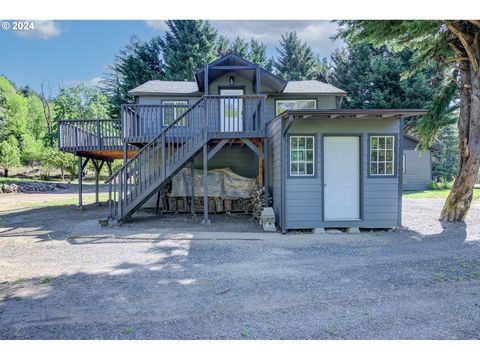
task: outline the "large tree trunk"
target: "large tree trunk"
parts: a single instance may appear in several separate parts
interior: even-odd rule
[[[7,178],[8,178],[8,168],[5,167],[4,170],[4,177]]]
[[[458,124],[459,134],[459,159],[456,178],[450,193],[443,207],[440,220],[445,221],[463,221],[470,207],[473,196],[473,191],[480,165],[480,72],[473,69],[469,62],[462,62],[461,69],[460,112]]]

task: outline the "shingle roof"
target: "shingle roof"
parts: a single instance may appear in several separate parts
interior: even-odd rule
[[[198,87],[196,82],[192,81],[169,81],[151,80],[129,91],[128,95],[145,95],[168,94],[186,94],[195,95],[199,93]]]
[[[342,95],[346,95],[345,91],[335,87],[335,86],[316,80],[303,80],[301,81],[289,81],[284,89],[283,93],[329,93]]]
[[[151,80],[129,91],[129,95],[137,96],[142,95],[178,94],[195,95],[200,95],[199,89],[197,83],[194,81],[171,81]],[[346,95],[346,92],[331,85],[317,80],[305,80],[301,81],[289,81],[285,87],[282,93],[304,93],[329,94]]]

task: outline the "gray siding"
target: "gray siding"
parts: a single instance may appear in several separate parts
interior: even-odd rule
[[[303,134],[307,133],[316,134],[316,142],[317,158],[316,169],[318,176],[314,178],[285,178],[285,228],[290,229],[325,227],[343,227],[354,226],[368,228],[397,227],[399,222],[399,177],[384,178],[367,176],[368,172],[368,133],[398,134],[400,129],[399,119],[329,119],[317,120],[309,119],[296,121],[289,130],[289,134]],[[322,173],[323,152],[322,135],[329,134],[357,134],[361,136],[361,178],[360,185],[361,207],[361,221],[339,222],[323,222],[323,198]],[[397,142],[396,161],[397,170],[399,165],[398,146]],[[288,170],[285,165],[285,177]],[[287,159],[283,159],[284,165]]]
[[[268,121],[276,116],[275,111],[275,100],[286,99],[317,99],[317,109],[336,109],[336,95],[322,95],[300,94],[285,94],[271,95],[269,94],[266,100],[265,105],[265,117],[266,121]]]
[[[258,157],[251,149],[246,146],[234,145],[231,147],[227,144],[208,161],[208,169],[229,168],[238,175],[251,178],[256,178],[258,170]],[[194,158],[194,168],[203,169],[203,156],[201,153]]]
[[[269,184],[269,190],[273,200],[273,206],[276,218],[277,224],[281,224],[281,204],[282,200],[281,183],[281,149],[282,145],[281,130],[282,126],[280,118],[276,121],[272,122],[267,125],[268,146]]]
[[[403,152],[405,155],[405,163],[406,167],[403,176],[403,190],[419,190],[428,189],[432,179],[431,176],[431,154],[430,150],[425,151],[423,154],[418,151],[412,150],[408,150],[405,148]]]

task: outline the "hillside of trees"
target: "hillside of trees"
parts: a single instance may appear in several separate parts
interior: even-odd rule
[[[329,58],[321,58],[294,32],[282,33],[277,49],[277,56],[273,58],[267,56],[266,45],[255,39],[245,39],[237,38],[231,41],[219,33],[208,21],[198,20],[167,21],[168,30],[164,36],[156,36],[144,42],[133,36],[114,56],[114,61],[109,65],[101,87],[94,88],[83,85],[59,89],[57,96],[36,93],[30,88],[18,88],[8,77],[0,76],[0,166],[7,177],[9,168],[21,166],[38,166],[43,177],[48,177],[53,169],[59,169],[63,176],[76,177],[77,163],[74,156],[57,151],[57,120],[64,119],[119,118],[120,104],[132,101],[126,93],[131,89],[149,80],[193,80],[194,70],[229,52],[234,52],[251,61],[257,63],[285,79],[296,80],[314,79],[331,83],[347,91],[349,95],[343,102],[344,108],[429,108],[433,100],[443,88],[447,79],[432,66],[426,67],[412,76],[405,77],[417,54],[411,49],[394,52],[386,47],[374,47],[368,43],[346,43],[346,47],[339,49]],[[452,108],[450,112],[442,115],[442,125],[433,137],[424,141],[424,145],[434,143],[441,150],[434,155],[434,175],[440,180],[451,181],[455,175],[457,160],[458,144],[454,126],[456,109]],[[417,131],[418,123],[414,120],[407,124],[406,130],[414,135]]]

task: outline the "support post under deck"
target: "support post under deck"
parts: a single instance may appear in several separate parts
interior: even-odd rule
[[[80,209],[82,209],[83,205],[82,198],[82,179],[83,171],[82,158],[80,155],[78,158],[78,196],[79,194],[78,207]]]
[[[268,142],[267,138],[263,138],[262,140],[263,144],[263,155],[264,187],[264,205],[265,207],[269,207],[269,169],[268,148]]]
[[[195,188],[194,165],[194,161],[192,158],[191,165],[191,192],[191,211],[192,217],[196,218],[195,199]]]
[[[203,181],[204,203],[204,217],[202,221],[202,224],[206,225],[210,224],[210,221],[208,217],[208,180],[207,176],[208,172],[208,150],[207,145],[206,143],[203,147]]]

